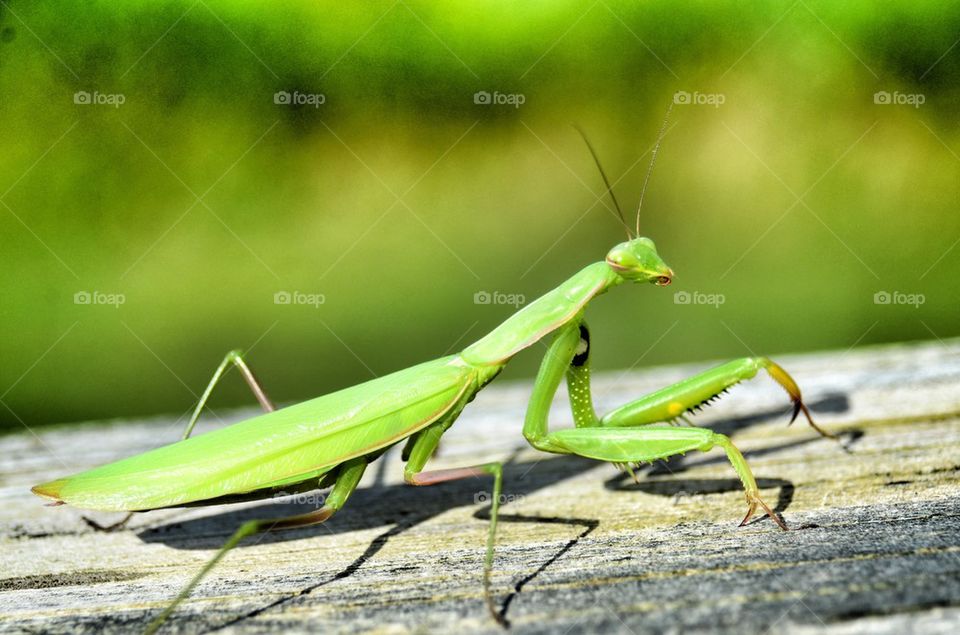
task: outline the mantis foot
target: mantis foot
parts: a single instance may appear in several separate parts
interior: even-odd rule
[[[748,511],[739,526],[745,526],[754,514],[758,506],[762,508],[769,517],[784,531],[790,530],[780,517],[763,501],[762,501],[757,493],[747,493]]]
[[[108,525],[103,525],[96,521],[86,516],[81,517],[87,525],[96,531],[105,532],[111,532],[123,529],[133,516],[132,511],[118,521]]]

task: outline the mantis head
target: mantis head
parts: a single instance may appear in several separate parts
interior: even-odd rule
[[[672,107],[671,103],[665,116],[652,151],[651,159],[643,185],[637,210],[635,229],[633,234],[625,219],[610,182],[592,145],[583,130],[574,125],[575,129],[580,133],[600,173],[617,215],[627,234],[627,241],[617,245],[610,250],[605,259],[606,263],[621,279],[636,282],[651,282],[660,286],[665,286],[670,284],[674,275],[672,269],[665,264],[658,254],[653,241],[648,238],[640,236],[640,213],[646,188],[653,170],[661,143],[667,131],[667,125]]]
[[[653,241],[645,237],[638,237],[619,244],[612,248],[608,253],[605,260],[608,266],[624,280],[636,282],[651,282],[659,286],[665,286],[671,283],[674,273],[659,256]]]

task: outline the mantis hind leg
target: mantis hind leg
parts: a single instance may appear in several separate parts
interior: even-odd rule
[[[260,383],[244,359],[242,351],[238,350],[232,350],[226,354],[200,398],[192,414],[181,435],[181,440],[189,438],[214,388],[219,382],[230,364],[236,366],[265,412],[274,412],[275,407],[264,391]],[[111,532],[124,528],[136,512],[130,512],[117,522],[108,525],[104,525],[86,516],[82,517],[85,523],[96,531]]]
[[[201,396],[180,438],[185,439],[190,436],[213,390],[231,364],[238,369],[264,411],[271,412],[275,410],[275,406],[266,394],[260,383],[244,359],[242,350],[232,350],[226,354]]]
[[[225,543],[209,562],[188,582],[174,599],[148,626],[145,633],[151,634],[157,631],[177,607],[225,556],[245,538],[260,532],[303,527],[325,522],[342,508],[359,483],[368,462],[365,456],[346,462],[340,467],[332,489],[322,507],[313,512],[277,519],[253,520],[243,523]]]

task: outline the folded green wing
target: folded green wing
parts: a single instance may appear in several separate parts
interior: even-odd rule
[[[456,355],[428,362],[377,379],[110,464],[33,487],[34,493],[82,508],[109,511],[154,509],[251,491],[281,482],[289,482],[323,473],[350,458],[363,455],[392,444],[431,423],[448,411],[476,383],[473,370]]]

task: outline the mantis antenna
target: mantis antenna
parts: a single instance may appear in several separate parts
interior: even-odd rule
[[[592,145],[584,132],[575,122],[573,126],[582,137],[589,150],[605,184],[608,193],[613,202],[620,220],[626,231],[628,240],[632,239],[629,226],[626,222],[621,209],[612,189],[611,185],[598,157]]]
[[[636,221],[636,235],[640,236],[639,227],[640,211],[642,207],[644,197],[647,186],[654,167],[661,142],[665,134],[669,117],[671,113],[673,102],[669,106],[661,126],[652,154],[651,160],[644,182],[637,210]]]

